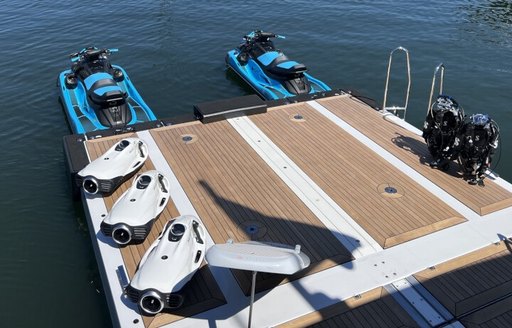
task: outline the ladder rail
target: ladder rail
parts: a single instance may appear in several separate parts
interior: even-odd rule
[[[443,90],[444,76],[445,67],[443,63],[441,63],[435,68],[433,77],[432,82],[429,100],[427,111],[427,115],[431,115],[432,105],[432,98],[434,93],[436,81],[436,77],[439,72],[439,95],[443,94]]]
[[[405,119],[407,109],[408,105],[411,85],[410,57],[409,52],[405,47],[399,46],[391,51],[390,54],[388,64],[386,81],[384,94],[383,105],[383,109],[393,111],[396,115],[398,110],[403,111],[403,115],[402,119],[406,120]],[[388,107],[386,106],[387,102],[388,91],[390,75],[393,57],[393,54],[397,51],[401,51],[405,52],[406,57],[407,79],[408,79],[407,90],[405,96],[405,101],[404,106],[394,106]]]

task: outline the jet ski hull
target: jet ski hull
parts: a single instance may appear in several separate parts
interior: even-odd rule
[[[70,84],[68,76],[72,74],[72,70],[65,70],[59,74],[58,83],[60,94],[60,98],[71,129],[74,134],[79,134],[112,128],[101,123],[87,96],[87,91],[83,83],[78,79],[75,84]],[[116,83],[123,92],[127,94],[127,104],[128,108],[131,113],[131,120],[125,125],[128,126],[139,123],[156,120],[157,118],[149,107],[144,101],[134,86],[125,70],[121,67],[116,65],[112,65],[113,68],[122,72],[124,79]]]
[[[228,52],[226,56],[226,65],[237,74],[261,96],[264,100],[272,100],[293,97],[297,95],[297,94],[292,93],[284,87],[283,80],[276,79],[268,76],[253,58],[249,58],[245,64],[241,63],[238,58],[240,52],[236,49]],[[309,94],[313,94],[319,92],[329,91],[332,89],[326,85],[326,84],[307,73],[303,73],[311,87]]]

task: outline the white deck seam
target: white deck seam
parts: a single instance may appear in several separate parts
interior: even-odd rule
[[[427,289],[412,275],[406,278],[405,278],[420,295],[446,320],[449,321],[453,319],[454,317],[450,311]]]
[[[419,328],[430,328],[432,327],[426,320],[423,315],[418,312],[414,307],[392,284],[388,284],[383,287],[394,300],[409,316],[413,321],[415,321]]]
[[[246,116],[236,118],[228,119],[228,121],[235,129],[266,163],[318,218],[351,253],[356,258],[371,254],[383,249],[362,227],[361,227],[305,173]]]
[[[432,194],[461,214],[464,217],[469,220],[479,219],[481,216],[444,190],[435,184],[417,171],[389,152],[362,133],[343,120],[316,101],[308,101],[307,103],[316,110],[345,131],[358,140],[403,173],[426,189]]]
[[[430,303],[426,301],[424,297],[417,291],[407,279],[401,279],[396,281],[391,284],[407,301],[431,326],[437,326],[445,322],[446,320]]]

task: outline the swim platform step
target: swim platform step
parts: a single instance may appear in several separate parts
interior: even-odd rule
[[[267,104],[260,98],[256,95],[247,95],[249,96],[244,96],[221,100],[201,103],[194,105],[194,113],[199,120],[203,123],[208,123],[239,116],[246,115],[250,115],[264,113],[267,111]]]

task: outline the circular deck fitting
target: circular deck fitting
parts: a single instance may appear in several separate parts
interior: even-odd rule
[[[252,241],[253,240],[257,240],[260,239],[266,235],[267,231],[267,229],[265,225],[258,221],[246,221],[239,225],[238,227],[241,231],[241,233],[246,235],[250,237]]]
[[[296,113],[291,115],[290,114],[290,119],[295,122],[305,122],[306,120],[303,115]]]
[[[396,188],[389,186],[384,188],[384,192],[391,194],[393,194],[397,193],[397,192]]]
[[[403,188],[397,185],[395,185],[388,183],[382,183],[384,184],[380,184],[377,188],[377,190],[381,195],[382,196],[388,198],[399,198],[403,196],[405,194]]]
[[[198,138],[196,135],[190,134],[185,134],[180,136],[181,137],[181,141],[186,144],[190,144],[196,142]]]

